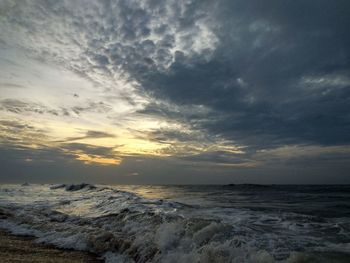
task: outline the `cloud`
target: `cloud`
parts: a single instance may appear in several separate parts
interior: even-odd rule
[[[26,102],[21,100],[13,99],[4,99],[0,101],[0,110],[3,110],[19,114],[23,113],[27,113],[46,114],[44,113],[55,115],[59,115],[60,113],[54,109],[51,109],[43,105],[38,103]]]
[[[108,104],[102,101],[99,102],[89,101],[87,102],[87,106],[76,106],[72,107],[72,111],[77,114],[80,114],[86,112],[106,113],[110,112],[112,109],[112,107]]]
[[[15,88],[14,89],[18,88],[19,89],[26,88],[25,86],[18,84],[13,83],[1,82],[0,84],[0,88],[7,88],[11,89]]]
[[[63,145],[63,149],[72,152],[82,152],[93,155],[102,155],[108,157],[114,156],[113,155],[113,148],[111,147],[107,147],[91,145],[87,144],[77,143],[67,143]]]
[[[261,166],[263,163],[260,161],[255,160],[250,158],[250,156],[245,154],[240,154],[224,151],[209,151],[207,152],[202,152],[197,154],[181,157],[181,159],[187,162],[190,162],[190,164],[196,166],[196,165],[203,166],[219,167],[236,168],[252,168]]]
[[[8,145],[12,144],[14,148],[15,147],[26,147],[30,145],[34,148],[47,143],[48,137],[47,135],[48,131],[31,125],[25,122],[18,120],[0,120],[0,147],[3,145]]]
[[[348,33],[350,18],[344,10],[350,10],[349,1],[281,1],[273,0],[263,4],[259,1],[228,0],[210,1],[159,1],[155,0],[135,1],[68,1],[33,1],[5,1],[0,37],[0,45],[23,51],[28,58],[61,68],[73,73],[92,85],[88,90],[87,85],[79,83],[71,90],[62,85],[56,90],[74,95],[67,103],[62,99],[62,105],[49,106],[32,98],[25,100],[11,94],[0,101],[2,112],[14,113],[22,117],[27,113],[55,116],[69,116],[72,122],[91,126],[79,130],[88,131],[81,136],[66,136],[66,150],[97,157],[114,158],[116,149],[76,144],[75,140],[113,138],[112,134],[103,132],[105,127],[95,131],[94,125],[107,122],[120,130],[119,134],[127,134],[127,141],[135,138],[160,147],[155,150],[138,152],[160,154],[194,162],[252,166],[268,164],[270,160],[290,160],[281,149],[287,149],[292,152],[295,147],[302,152],[314,146],[313,156],[324,156],[322,149],[329,147],[348,147],[350,143],[350,77],[350,37]],[[15,87],[16,83],[7,77],[5,85]]]
[[[91,145],[87,144],[75,143],[66,143],[60,146],[64,153],[65,152],[69,154],[74,155],[76,160],[82,161],[86,164],[112,165],[118,165],[121,163],[122,159],[116,155],[114,151],[114,147],[107,147]]]
[[[113,134],[101,131],[98,131],[88,130],[85,134],[84,136],[70,137],[63,140],[57,141],[60,142],[68,142],[81,140],[88,139],[93,139],[108,138],[112,138],[117,137]]]
[[[346,61],[349,56],[349,38],[343,23],[349,23],[349,17],[340,11],[350,7],[346,2],[331,3],[322,1],[316,5],[299,1],[289,2],[282,5],[274,1],[263,6],[257,3],[248,3],[241,1],[221,2],[211,14],[217,19],[209,28],[214,29],[219,41],[209,60],[199,56],[188,56],[181,61],[174,61],[166,71],[152,71],[144,73],[132,71],[133,76],[138,80],[145,91],[161,100],[167,100],[175,104],[184,106],[193,105],[203,105],[212,111],[216,118],[197,120],[182,110],[183,119],[188,122],[197,122],[197,127],[204,129],[214,135],[220,135],[244,145],[256,148],[272,148],[287,144],[311,143],[324,145],[341,144],[349,144],[349,110],[347,106],[350,98],[348,77],[349,65]],[[314,81],[313,85],[319,85],[320,89],[310,88],[310,82],[304,80],[324,79],[318,83]],[[174,113],[166,113],[160,107],[159,115],[167,114],[171,118]],[[325,23],[324,13],[330,22]],[[153,104],[152,109],[153,113],[157,112]],[[293,15],[302,12],[297,16]]]
[[[19,161],[24,161],[29,160],[37,163],[48,162],[55,162],[64,159],[64,163],[70,159],[82,161],[87,164],[113,165],[117,165],[121,163],[121,159],[115,150],[116,150],[118,146],[111,147],[99,146],[81,143],[72,142],[80,139],[113,138],[115,135],[100,131],[87,131],[85,136],[77,138],[73,138],[63,141],[56,141],[51,138],[48,130],[39,129],[24,122],[12,120],[0,120],[0,126],[1,130],[0,135],[0,148],[3,151],[8,152],[7,158]],[[7,160],[2,159],[3,162]]]
[[[88,132],[87,130],[86,137],[89,138],[102,138],[115,137],[115,135],[108,133],[99,131],[95,131],[89,130]]]

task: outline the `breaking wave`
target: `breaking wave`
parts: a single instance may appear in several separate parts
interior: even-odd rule
[[[50,189],[53,190],[63,188],[67,191],[77,191],[83,189],[87,189],[89,190],[96,189],[96,186],[90,184],[84,183],[80,184],[61,184],[50,186]]]
[[[203,208],[169,200],[157,199],[147,199],[133,193],[106,187],[98,187],[88,184],[68,185],[62,184],[50,186],[32,186],[22,189],[18,187],[0,189],[14,198],[1,199],[0,226],[18,235],[31,235],[37,237],[37,242],[49,243],[59,247],[93,252],[104,258],[106,262],[242,262],[296,262],[313,261],[320,257],[324,258],[331,252],[326,249],[325,242],[312,232],[320,234],[329,231],[343,232],[344,238],[349,236],[349,222],[330,223],[318,218],[290,213],[278,215],[254,212],[245,209]],[[347,258],[350,251],[350,243],[338,249]],[[311,247],[318,253],[304,253],[305,247]],[[336,245],[331,238],[325,241]],[[337,251],[334,246],[332,252]],[[31,197],[30,203],[27,197]]]

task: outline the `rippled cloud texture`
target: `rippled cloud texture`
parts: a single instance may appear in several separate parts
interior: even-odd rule
[[[349,1],[276,1],[171,1],[146,0],[134,1],[20,1],[2,0],[0,4],[0,158],[2,181],[90,181],[112,183],[224,183],[232,182],[271,183],[350,183],[350,68]]]

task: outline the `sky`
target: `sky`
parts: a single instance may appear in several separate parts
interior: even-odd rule
[[[108,1],[68,0],[0,0],[0,182],[85,182],[119,184],[224,184],[228,183],[291,184],[350,184],[350,0],[268,0],[216,0],[112,0]]]

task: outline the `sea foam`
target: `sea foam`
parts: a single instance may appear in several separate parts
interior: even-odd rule
[[[332,223],[309,216],[290,213],[262,212],[236,208],[204,207],[197,205],[191,205],[172,200],[156,199],[148,199],[136,194],[115,188],[101,187],[87,184],[71,185],[62,184],[51,186],[42,186],[30,185],[22,189],[18,186],[2,187],[0,192],[7,195],[0,200],[0,227],[9,230],[14,234],[35,236],[37,242],[49,243],[59,247],[93,252],[104,258],[106,262],[205,262],[298,262],[305,254],[300,247],[336,251],[336,246],[343,251],[348,247],[347,243],[338,244],[318,237],[313,231],[327,231],[333,227]],[[350,221],[345,218],[344,222],[338,221],[337,225],[339,229]],[[350,232],[342,227],[344,239]],[[306,231],[308,235],[301,235],[302,231]]]

